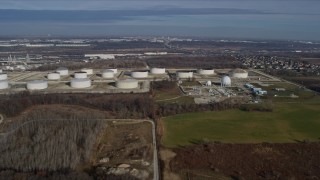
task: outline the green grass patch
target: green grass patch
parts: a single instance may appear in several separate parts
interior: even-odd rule
[[[257,143],[264,142],[277,143],[301,141],[307,139],[311,141],[317,141],[320,137],[320,104],[319,101],[315,103],[275,103],[273,112],[249,112],[238,110],[231,110],[215,112],[202,112],[181,114],[164,118],[165,134],[163,140],[164,145],[168,147],[176,147],[180,145],[189,145],[195,142],[200,142],[205,140],[212,141],[216,141],[232,143]]]

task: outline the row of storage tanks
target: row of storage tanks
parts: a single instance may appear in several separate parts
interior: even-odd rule
[[[120,80],[116,81],[116,87],[122,89],[131,89],[138,88],[139,85],[137,80],[133,79],[123,79],[125,80]],[[70,81],[70,86],[74,88],[86,88],[91,87],[91,80],[87,78],[75,78]],[[27,89],[32,90],[42,90],[48,88],[48,82],[44,80],[35,80],[27,83]],[[4,88],[2,89],[8,88],[8,85]]]
[[[80,69],[82,70],[74,73],[74,77],[70,82],[70,86],[74,88],[86,88],[91,87],[91,80],[87,76],[93,74],[93,70],[91,69]],[[137,80],[133,79],[126,79],[122,80],[119,80],[115,83],[117,88],[125,89],[129,89],[138,88],[139,85]],[[48,82],[45,80],[34,80],[27,83],[27,89],[30,90],[42,90],[48,88]],[[67,68],[58,68],[55,72],[49,73],[47,75],[47,79],[50,80],[58,80],[62,77],[60,76],[65,76],[69,75],[69,72]],[[1,69],[0,74],[0,89],[5,89],[9,88],[9,84],[7,78],[7,74],[3,74]],[[115,73],[117,73],[117,69],[106,69],[100,74],[104,78],[113,78]]]
[[[176,74],[177,77],[180,78],[192,78],[194,73],[193,71],[177,71]],[[212,69],[198,69],[197,72],[198,74],[203,75],[212,75],[214,74],[214,70]]]
[[[228,73],[230,77],[235,78],[247,78],[248,76],[248,72],[245,70],[237,68],[237,69],[230,70]],[[180,78],[192,78],[193,76],[193,71],[178,71],[177,73],[177,77]],[[213,75],[215,73],[214,70],[215,69],[198,69],[197,72],[198,74],[203,75]]]
[[[82,71],[78,71],[74,73],[74,77],[70,82],[70,86],[74,88],[86,88],[91,87],[91,81],[88,77],[88,75],[92,75],[93,73],[93,69],[90,69],[84,68],[80,70]],[[50,80],[59,80],[60,78],[60,76],[65,76],[69,75],[69,72],[67,68],[61,67],[56,70],[56,72],[50,73],[46,77]],[[117,69],[107,69],[103,71],[102,70],[101,76],[104,78],[114,78],[114,74],[118,73],[117,72]]]
[[[93,70],[84,68],[79,71],[74,73],[74,78],[70,82],[70,86],[74,88],[87,88],[91,86],[91,81],[87,76],[93,74]],[[138,83],[137,79],[142,78],[147,78],[149,73],[146,69],[141,71],[132,71],[131,74],[132,77],[136,79],[131,79],[118,80],[116,83],[116,88],[127,89],[138,88]],[[41,80],[35,80],[27,83],[27,89],[33,90],[40,89],[47,89],[48,85],[47,81]],[[69,75],[68,69],[61,67],[56,70],[56,72],[48,73],[47,79],[52,80],[59,80],[61,76],[65,76]],[[231,77],[238,78],[248,78],[248,72],[244,70],[240,69],[230,70],[229,74]],[[101,76],[104,78],[114,78],[114,74],[117,74],[117,69],[107,69],[101,72]],[[1,69],[0,74],[0,89],[4,89],[8,88],[7,74],[3,74]],[[178,78],[193,78],[193,71],[178,71],[176,74]],[[211,69],[198,69],[197,73],[201,75],[213,75],[215,70]],[[152,68],[150,71],[151,74],[165,74],[167,69],[163,68]],[[222,85],[225,86],[231,85],[231,80],[229,76],[224,76],[221,80]]]

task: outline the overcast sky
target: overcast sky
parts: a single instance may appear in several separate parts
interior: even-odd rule
[[[187,35],[215,37],[221,37],[283,39],[311,39],[320,40],[320,0],[0,0],[0,35],[26,35],[30,34],[35,35],[39,34],[80,35]],[[47,12],[42,10],[64,10],[64,12]],[[86,10],[89,12],[69,12],[69,10]],[[13,9],[18,10],[30,10],[30,12],[22,11],[12,11]],[[106,10],[102,12],[98,12],[95,10]]]
[[[141,9],[153,7],[161,7],[200,8],[230,8],[253,9],[263,10],[275,12],[300,13],[318,13],[320,6],[320,0],[0,0],[0,9],[15,9],[38,10],[97,10],[120,9]]]

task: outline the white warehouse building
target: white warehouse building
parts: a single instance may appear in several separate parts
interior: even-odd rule
[[[131,89],[138,88],[138,81],[134,79],[125,79],[123,80],[118,80],[116,83],[116,87],[122,89]]]
[[[30,90],[40,90],[48,88],[48,84],[47,81],[41,80],[34,80],[27,83],[27,89]]]

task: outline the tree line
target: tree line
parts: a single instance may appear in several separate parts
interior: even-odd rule
[[[80,162],[87,162],[97,135],[103,128],[104,124],[101,120],[97,120],[89,115],[86,117],[63,120],[57,118],[54,113],[39,111],[28,116],[29,120],[24,120],[24,123],[16,124],[16,128],[9,128],[8,131],[4,132],[0,138],[0,169],[13,169],[21,171],[33,171],[37,170],[54,171],[65,171],[76,168]]]
[[[0,98],[0,113],[5,115],[9,117],[15,116],[19,114],[29,107],[36,105],[64,104],[69,105],[78,105],[90,108],[111,112],[111,118],[142,118],[153,117],[153,113],[154,105],[153,100],[149,93],[141,94],[31,94],[27,91],[22,93]]]
[[[229,56],[211,56],[209,57],[161,57],[151,58],[146,60],[147,64],[152,67],[156,67],[177,68],[211,68],[215,69],[224,68],[241,68],[243,67],[240,61],[237,61],[235,57]]]
[[[34,69],[32,70],[39,71],[47,71],[51,70],[53,71],[60,67],[65,67],[71,70],[78,70],[82,68],[104,69],[111,68],[129,68],[127,67],[136,68],[142,68],[146,66],[145,62],[140,60],[96,60],[87,63],[82,61],[81,62],[77,61],[64,61],[58,64],[46,64],[41,66]]]

